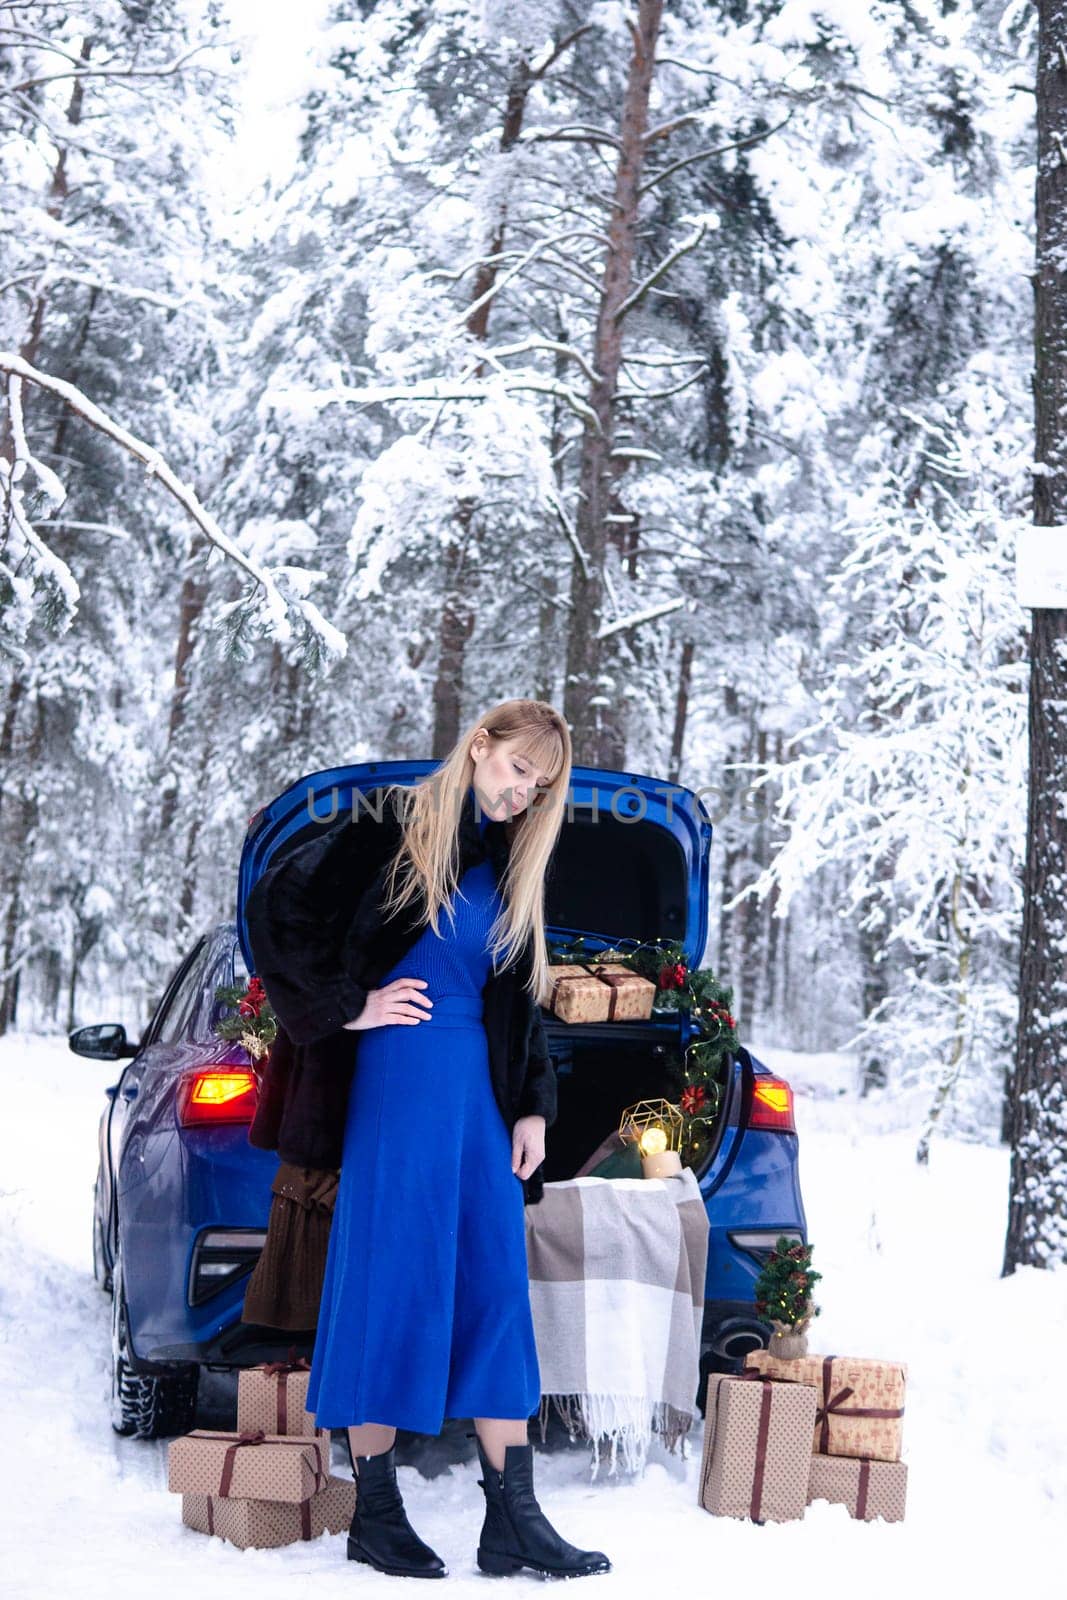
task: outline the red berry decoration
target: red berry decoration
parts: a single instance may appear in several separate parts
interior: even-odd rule
[[[250,981],[243,996],[238,1003],[237,1010],[239,1015],[245,1017],[259,1017],[266,1000],[266,995],[261,982],[257,977],[253,977]]]
[[[661,968],[658,977],[658,988],[663,989],[679,989],[685,986],[687,975],[687,969],[683,963],[673,963]]]

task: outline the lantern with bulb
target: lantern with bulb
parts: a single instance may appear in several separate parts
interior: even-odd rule
[[[664,1099],[637,1102],[623,1111],[618,1130],[621,1139],[635,1145],[641,1157],[643,1177],[657,1178],[681,1174],[682,1168],[680,1148],[684,1120],[679,1107]]]

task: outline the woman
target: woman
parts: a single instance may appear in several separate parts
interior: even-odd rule
[[[545,872],[559,833],[571,769],[570,737],[561,715],[542,702],[521,700],[497,705],[466,733],[427,781],[383,792],[395,831],[373,829],[375,874],[350,912],[333,967],[317,949],[298,971],[282,970],[281,899],[254,893],[249,902],[249,935],[259,975],[283,1025],[306,1041],[337,1029],[360,1036],[345,1110],[339,1181],[327,1255],[307,1403],[320,1427],[347,1427],[358,1488],[347,1556],[397,1575],[442,1577],[446,1566],[410,1527],[394,1476],[396,1428],[437,1434],[445,1418],[473,1416],[486,1506],[476,1561],[489,1573],[535,1571],[571,1576],[611,1569],[603,1552],[578,1550],[554,1531],[534,1497],[527,1423],[541,1396],[526,1263],[523,1184],[543,1163],[546,1125],[555,1114],[555,1077],[543,1040],[536,998],[548,987],[543,902]],[[347,869],[359,849],[358,826],[306,847],[315,872],[294,878],[320,899],[325,881],[342,897],[354,881]]]

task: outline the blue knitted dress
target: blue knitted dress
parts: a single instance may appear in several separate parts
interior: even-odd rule
[[[464,871],[454,903],[454,927],[445,906],[440,913],[440,937],[430,927],[380,981],[380,987],[400,976],[424,977],[434,1009],[419,1023],[394,1023],[361,1031],[347,1114],[341,1171],[327,1255],[307,1403],[320,1428],[373,1422],[436,1435],[446,1418],[528,1418],[540,1404],[540,1377],[530,1305],[522,1182],[511,1166],[511,1135],[492,1092],[481,993],[490,972],[487,935],[501,904],[493,864],[487,860]]]

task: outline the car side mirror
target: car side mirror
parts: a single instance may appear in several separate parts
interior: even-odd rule
[[[96,1024],[84,1026],[73,1031],[68,1036],[69,1048],[74,1052],[94,1059],[107,1060],[116,1060],[136,1054],[136,1047],[127,1042],[125,1027],[120,1024]]]

